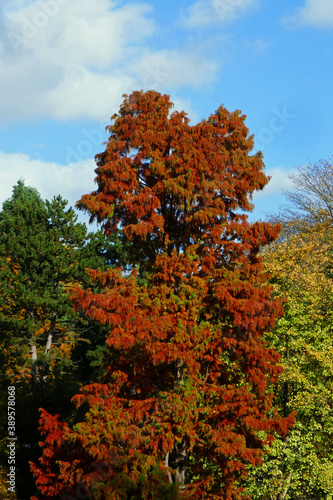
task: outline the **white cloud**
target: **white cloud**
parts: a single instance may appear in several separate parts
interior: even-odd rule
[[[96,188],[94,183],[96,163],[92,160],[86,160],[64,166],[54,163],[31,159],[29,156],[22,154],[7,154],[0,151],[0,171],[2,180],[0,188],[0,205],[12,195],[12,187],[16,184],[19,179],[23,178],[27,186],[35,187],[40,193],[42,198],[51,200],[55,196],[59,194],[65,199],[69,200],[69,205],[73,207],[78,199],[84,194],[89,193]]]
[[[23,178],[27,186],[35,187],[44,199],[50,200],[55,196],[59,194],[69,202],[69,206],[74,207],[76,202],[83,195],[91,192],[97,188],[94,182],[96,165],[94,160],[79,160],[79,148],[69,153],[68,160],[74,161],[65,166],[55,163],[32,159],[28,155],[20,154],[8,154],[0,151],[0,173],[2,181],[0,188],[0,209],[2,203],[12,195],[12,189],[19,179]],[[250,215],[250,220],[259,218],[258,212],[262,207],[262,212],[273,212],[278,210],[278,206],[283,202],[282,190],[293,190],[293,182],[288,178],[289,172],[281,167],[267,169],[266,174],[272,178],[263,191],[255,192],[252,198],[256,208],[255,215]],[[89,215],[77,211],[80,221],[88,223]],[[92,141],[98,139],[97,129],[90,132]],[[93,230],[98,227],[95,223],[88,229]]]
[[[192,126],[199,122],[201,118],[198,114],[197,111],[192,108],[191,100],[189,99],[176,98],[178,97],[171,99],[174,105],[174,106],[171,111],[171,112],[176,110],[179,111],[185,111],[187,115],[187,116],[190,120],[190,126]]]
[[[16,0],[10,8],[2,9],[0,20],[0,92],[2,96],[0,104],[0,121],[37,118],[51,118],[61,120],[84,118],[102,120],[120,105],[122,93],[129,93],[134,89],[152,89],[163,91],[167,86],[175,89],[185,86],[197,87],[204,86],[214,81],[216,66],[203,55],[199,55],[185,49],[177,51],[172,50],[154,51],[149,48],[149,40],[157,31],[151,6],[144,3],[129,3],[122,6],[111,0],[37,0],[30,1]]]
[[[12,30],[8,35],[14,49],[19,50],[25,48],[36,54],[41,61],[48,62],[51,55],[53,63],[63,66],[65,58],[78,64],[87,65],[95,69],[105,69],[113,62],[122,60],[124,53],[124,49],[128,49],[133,42],[137,42],[154,33],[155,27],[153,22],[148,16],[152,8],[146,4],[129,4],[117,9],[116,3],[110,0],[96,0],[92,3],[87,0],[46,0],[42,1],[34,1],[24,8],[7,14],[7,18],[11,25]]]
[[[238,17],[257,5],[259,0],[196,0],[189,8],[186,14],[183,18],[183,24],[189,28],[194,28],[219,23],[228,22]]]
[[[100,74],[92,72],[85,68],[79,68],[77,69],[70,69],[59,83],[45,93],[44,98],[44,108],[39,110],[41,114],[62,120],[68,120],[72,118],[83,118],[87,117],[95,119],[100,119],[110,115],[115,105],[120,103],[122,94],[130,92],[136,84],[135,79],[129,75],[123,74]]]
[[[149,86],[155,83],[166,85],[168,87],[178,88],[182,86],[191,86],[195,88],[199,88],[206,85],[213,80],[217,67],[215,63],[207,60],[199,51],[187,50],[180,51],[164,50],[159,52],[147,54],[142,62],[137,65],[137,71],[145,87],[153,88]]]
[[[20,153],[13,154],[0,152],[0,173],[2,181],[0,188],[0,205],[12,195],[12,188],[20,178],[24,179],[26,184],[36,188],[41,194],[43,198],[50,199],[54,196],[60,194],[64,199],[65,197],[73,207],[82,194],[89,193],[97,187],[94,182],[96,165],[94,159],[82,160],[79,159],[79,150],[68,151],[68,161],[75,160],[65,166],[56,163],[33,159],[27,155]],[[282,193],[282,190],[292,190],[294,185],[289,178],[290,172],[281,167],[276,167],[265,170],[266,176],[271,176],[271,179],[263,191],[255,192],[254,197],[260,198]]]
[[[254,195],[254,199],[258,199],[271,196],[277,194],[282,194],[282,190],[293,190],[294,185],[289,176],[290,172],[280,167],[276,167],[265,170],[265,174],[271,177],[270,181],[263,190],[255,193]]]
[[[329,27],[333,26],[333,4],[332,0],[306,0],[305,5],[302,7],[295,9],[294,13],[290,16],[285,17],[283,21],[286,26],[300,25],[318,27],[318,28],[325,27]]]

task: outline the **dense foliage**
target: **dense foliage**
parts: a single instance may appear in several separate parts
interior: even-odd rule
[[[110,136],[104,152],[96,156],[97,191],[83,196],[77,204],[103,227],[91,235],[60,196],[44,202],[36,190],[19,181],[0,214],[0,425],[4,432],[0,441],[0,498],[125,499],[219,498],[233,500],[333,500],[332,401],[333,382],[332,299],[332,160],[297,168],[291,177],[296,188],[285,193],[290,204],[271,218],[271,223],[250,224],[243,212],[251,209],[251,194],[267,184],[261,154],[250,155],[253,143],[240,112],[229,113],[223,106],[207,119],[191,127],[185,113],[172,112],[169,98],[152,91],[134,93],[126,98],[109,128]],[[16,386],[16,460],[17,496],[7,491],[6,402],[8,384]],[[38,408],[42,408],[39,423],[43,441],[39,450]]]
[[[259,250],[276,238],[279,229],[267,223],[250,224],[242,211],[251,210],[251,194],[267,184],[261,153],[250,155],[254,143],[239,111],[230,113],[222,106],[207,119],[191,127],[185,112],[172,112],[169,97],[150,91],[127,96],[109,128],[110,136],[105,152],[97,156],[97,191],[82,197],[78,205],[99,221],[108,235],[122,228],[122,242],[127,245],[127,274],[121,268],[89,272],[99,291],[77,287],[72,298],[75,307],[97,323],[108,327],[107,347],[103,355],[104,378],[101,382],[85,386],[73,400],[79,412],[74,426],[42,410],[41,431],[44,438],[40,465],[31,464],[42,498],[72,497],[85,489],[90,498],[195,498],[228,499],[247,498],[239,484],[248,463],[261,464],[262,451],[273,432],[285,435],[294,417],[282,417],[273,410],[273,394],[269,385],[276,381],[281,370],[278,354],[261,340],[282,312],[280,299],[272,297],[258,254]]]
[[[82,384],[88,382],[91,371],[82,360],[89,348],[95,350],[97,337],[102,344],[105,339],[105,330],[93,336],[95,328],[74,311],[67,292],[75,284],[88,285],[90,279],[85,272],[86,266],[103,269],[114,259],[115,255],[102,233],[88,234],[85,225],[77,222],[77,216],[72,208],[66,208],[67,202],[59,196],[50,201],[44,201],[35,189],[24,185],[20,180],[13,189],[13,196],[6,201],[0,214],[0,371],[1,375],[0,392],[1,404],[0,423],[5,429],[7,424],[7,387],[15,384],[17,400],[16,429],[19,446],[17,453],[17,486],[22,496],[31,486],[32,479],[27,471],[27,461],[38,457],[38,426],[39,410],[41,406],[51,411],[56,411],[65,417],[71,412],[68,402]],[[6,437],[7,433],[4,429],[0,443],[0,464],[6,462],[7,444]]]
[[[253,500],[270,500],[276,498],[290,500],[331,500],[333,496],[333,454],[332,441],[333,435],[332,404],[333,382],[333,340],[332,317],[333,313],[332,248],[333,237],[331,215],[332,166],[326,161],[321,161],[313,168],[309,167],[297,170],[299,175],[292,176],[299,190],[289,200],[294,202],[289,211],[285,208],[281,218],[284,228],[279,240],[273,243],[263,254],[265,269],[270,272],[276,295],[285,298],[285,315],[277,321],[275,329],[266,336],[269,345],[281,353],[285,370],[275,389],[277,403],[284,414],[297,410],[297,423],[285,439],[277,438],[265,457],[263,467],[251,470],[248,492]],[[303,214],[294,211],[301,208],[300,202],[312,193],[317,197],[317,204],[304,204]]]
[[[78,279],[80,263],[79,253],[85,242],[86,232],[85,225],[77,223],[73,209],[65,210],[66,202],[59,197],[45,203],[34,188],[26,187],[20,180],[14,188],[12,198],[5,202],[0,217],[0,276],[1,298],[0,326],[3,342],[7,347],[10,357],[5,357],[5,365],[7,369],[7,376],[14,382],[20,377],[25,378],[31,377],[37,382],[41,376],[46,376],[54,359],[65,359],[69,357],[72,334],[64,324],[69,323],[73,313],[65,288],[73,281]],[[16,362],[21,359],[21,368],[17,369]],[[56,352],[51,354],[51,347]]]

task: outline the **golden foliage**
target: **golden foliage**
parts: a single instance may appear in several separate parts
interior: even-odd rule
[[[301,225],[298,221],[294,223],[289,223],[287,229],[291,233],[271,244],[269,248],[265,249],[262,255],[265,270],[270,273],[276,292],[280,296],[284,296],[287,300],[291,298],[303,301],[305,294],[312,305],[314,315],[318,313],[318,304],[321,310],[333,294],[333,281],[330,276],[330,270],[333,265],[333,257],[330,251],[333,239],[333,229],[327,221],[312,226],[305,223]],[[293,226],[298,230],[293,232]]]

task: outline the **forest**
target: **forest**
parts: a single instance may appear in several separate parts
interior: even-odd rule
[[[109,138],[103,152],[96,155],[95,190],[77,200],[76,208],[86,213],[99,229],[90,233],[73,208],[60,195],[45,201],[34,187],[19,179],[0,213],[0,419],[0,498],[24,500],[66,499],[159,500],[195,499],[224,500],[333,500],[333,252],[333,164],[331,158],[293,169],[293,189],[285,193],[286,204],[266,221],[249,222],[253,194],[268,184],[262,152],[252,153],[255,139],[246,126],[244,114],[220,106],[212,115],[192,126],[185,112],[174,111],[170,97],[154,91],[136,91],[126,96],[108,128]]]

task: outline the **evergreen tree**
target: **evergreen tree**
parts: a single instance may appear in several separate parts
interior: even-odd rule
[[[13,362],[17,364],[18,358],[12,354],[16,351],[23,366],[8,366],[9,373],[13,378],[30,376],[37,382],[42,377],[46,377],[52,358],[68,359],[74,340],[74,334],[69,327],[73,314],[66,287],[79,280],[83,273],[79,256],[86,242],[87,234],[85,225],[77,222],[77,217],[71,208],[66,210],[67,203],[58,196],[50,202],[44,202],[37,191],[33,188],[25,186],[22,180],[13,188],[13,196],[3,204],[3,210],[0,214],[0,285],[1,289],[0,306],[0,321],[2,340],[2,346],[7,346]]]
[[[5,402],[8,385],[16,385],[17,399],[16,431],[20,443],[28,446],[17,449],[17,485],[21,495],[27,495],[30,490],[31,475],[27,461],[35,459],[38,440],[38,410],[41,406],[67,417],[71,411],[67,402],[79,390],[80,384],[89,382],[92,371],[89,360],[86,356],[89,350],[93,352],[105,343],[105,331],[98,329],[88,320],[74,311],[67,292],[76,284],[86,288],[91,282],[85,267],[104,270],[118,258],[119,251],[113,251],[114,244],[101,232],[88,234],[85,224],[79,223],[73,209],[67,207],[67,202],[58,196],[51,201],[44,201],[36,189],[27,186],[20,180],[13,189],[13,196],[4,203],[0,218],[0,349],[1,397]],[[7,444],[4,439],[0,444],[0,463],[6,463],[5,449]],[[8,425],[4,414],[0,414],[1,427]]]

